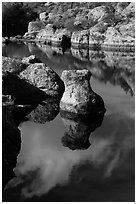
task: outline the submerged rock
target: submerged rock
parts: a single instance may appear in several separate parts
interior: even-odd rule
[[[29,115],[27,115],[27,118],[32,121],[34,122],[43,124],[54,119],[57,115],[59,112],[59,101],[51,100],[44,100],[46,101],[42,101],[42,103],[38,105],[35,109],[31,111]]]
[[[26,64],[25,64],[19,59],[12,58],[8,57],[2,57],[2,69],[3,75],[6,74],[7,71],[11,73],[17,74],[26,68]]]
[[[104,114],[97,114],[99,113],[92,114],[88,116],[82,117],[82,115],[76,114],[70,112],[62,111],[61,109],[60,113],[63,122],[65,126],[65,131],[64,135],[61,140],[64,146],[66,146],[71,149],[73,150],[78,149],[87,149],[91,145],[89,141],[90,134],[98,127],[101,125],[104,117]]]
[[[36,87],[47,94],[47,95],[59,98],[63,96],[62,95],[64,91],[64,84],[63,82],[57,74],[50,68],[45,65],[46,64],[40,63],[35,63],[30,65],[19,75],[21,79],[25,80],[28,82],[32,85]]]
[[[60,105],[61,110],[63,110],[74,113],[79,114],[85,115],[96,112],[100,113],[104,113],[106,111],[103,100],[100,96],[93,91],[90,85],[90,82],[91,72],[87,70],[67,70],[69,71],[64,70],[61,77],[64,82],[65,86],[65,91],[61,100]]]

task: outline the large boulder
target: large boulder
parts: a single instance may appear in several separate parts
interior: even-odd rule
[[[92,19],[94,21],[98,22],[104,20],[104,17],[105,19],[108,15],[108,13],[106,11],[106,7],[104,6],[101,6],[97,7],[93,8],[95,9],[90,10],[90,12],[88,14],[88,19]]]
[[[62,95],[64,91],[64,84],[62,80],[60,78],[56,73],[57,72],[53,71],[50,67],[48,67],[43,63],[34,63],[36,64],[31,64],[22,72],[19,75],[20,78],[28,82],[32,85],[36,87],[47,94],[47,95],[59,98],[63,96]]]
[[[31,21],[33,22],[29,22],[28,29],[28,33],[39,31],[45,27],[45,25],[40,21]]]
[[[120,23],[115,27],[118,31],[119,29],[120,34],[124,37],[128,39],[128,37],[133,37],[131,38],[135,39],[135,19],[133,18],[129,18],[131,19],[123,22],[124,23]]]
[[[61,77],[64,82],[65,86],[65,91],[61,100],[60,105],[61,110],[62,110],[78,114],[86,115],[92,113],[96,112],[100,113],[104,113],[105,111],[104,103],[102,98],[97,94],[93,91],[90,85],[90,79],[91,75],[90,71],[86,70],[67,70],[69,71],[64,70]]]
[[[103,43],[102,42],[102,47],[105,46],[109,45],[112,46],[118,46],[119,50],[121,45],[122,46],[124,47],[128,46],[130,47],[135,45],[135,39],[132,37],[128,35],[127,36],[123,35],[114,27],[108,27],[107,31],[105,35],[105,39]]]
[[[17,74],[26,68],[26,64],[25,64],[19,59],[12,58],[8,57],[2,57],[2,71],[3,75],[6,74],[7,71],[11,73]]]

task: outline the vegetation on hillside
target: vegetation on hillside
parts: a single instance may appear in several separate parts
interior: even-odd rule
[[[107,23],[110,26],[114,26],[118,24],[122,19],[121,15],[116,13],[117,5],[119,3],[113,2],[46,2],[19,2],[21,3],[13,2],[3,2],[2,23],[3,28],[2,30],[3,36],[14,36],[18,34],[23,34],[27,32],[28,24],[30,21],[38,19],[40,13],[45,12],[46,12],[46,17],[44,22],[46,26],[46,24],[50,23],[54,25],[58,28],[68,28],[70,31],[81,30],[89,28],[97,24],[98,23],[97,19],[94,19],[92,13],[91,15],[91,10],[95,8],[100,6],[104,6],[105,11],[107,15],[106,14],[103,18],[103,22]],[[127,2],[122,2],[120,6],[124,8],[130,4]],[[130,14],[129,18],[131,18],[133,14]]]

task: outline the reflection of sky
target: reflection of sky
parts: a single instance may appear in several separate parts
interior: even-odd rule
[[[33,196],[39,196],[44,202],[47,198],[45,195],[50,197],[49,201],[54,200],[53,194],[56,202],[57,199],[65,201],[111,201],[134,201],[134,117],[134,97],[131,97],[122,90],[118,84],[114,86],[107,81],[106,84],[92,78],[91,79],[91,85],[93,90],[103,98],[107,112],[106,113],[101,127],[92,132],[90,138],[91,146],[86,150],[78,150],[72,151],[62,145],[61,140],[65,130],[63,122],[58,114],[54,120],[43,125],[26,122],[23,123],[20,128],[22,133],[22,147],[18,159],[18,163],[15,171],[18,179],[13,179],[11,186],[5,193],[6,198],[11,200],[12,197],[19,197],[18,200],[23,201],[29,198],[33,200]],[[33,45],[25,46],[9,44],[9,47],[5,46],[3,49],[3,55],[18,57],[23,57],[34,54],[42,59],[44,63],[53,68],[60,75],[64,69],[85,68],[86,66],[89,70],[92,67],[94,59],[85,63],[74,57],[69,53],[62,55],[60,54],[56,55],[47,49],[48,55]],[[99,64],[96,70],[106,74],[106,78],[111,78],[111,70],[109,75],[109,66],[108,68],[104,62]],[[108,72],[103,72],[106,68]],[[51,197],[49,196],[52,189]]]
[[[78,150],[72,151],[67,148],[62,146],[61,142],[61,138],[64,134],[64,126],[59,114],[53,121],[43,125],[26,122],[20,127],[22,134],[22,147],[18,159],[18,164],[15,170],[18,178],[13,181],[14,186],[18,186],[17,193],[20,190],[23,197],[22,199],[33,198],[33,196],[43,196],[50,191],[53,187],[60,186],[68,186],[68,191],[75,197],[77,195],[79,187],[74,183],[73,192],[69,189],[70,175],[73,168],[82,165],[88,161],[91,165],[89,167],[85,165],[84,169],[80,173],[79,167],[76,171],[73,176],[78,183],[82,182],[83,196],[86,196],[89,189],[86,191],[83,189],[92,186],[91,197],[89,195],[89,202],[95,199],[94,193],[95,193],[97,202],[98,193],[101,197],[102,195],[100,191],[101,185],[104,185],[104,194],[110,192],[112,200],[118,198],[119,200],[126,199],[129,201],[134,200],[133,196],[134,194],[134,122],[134,98],[127,97],[119,87],[113,87],[109,84],[104,87],[96,81],[90,81],[93,85],[93,90],[95,91],[103,97],[107,110],[104,120],[101,127],[97,129],[92,133],[90,138],[91,146],[86,150],[82,151]],[[119,188],[117,195],[114,196],[116,189]],[[107,185],[110,185],[109,191]],[[97,186],[95,190],[93,186]],[[89,168],[90,171],[86,170]],[[114,185],[112,189],[112,185]]]

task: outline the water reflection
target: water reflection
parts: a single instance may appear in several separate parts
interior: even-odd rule
[[[15,201],[19,199],[22,201],[31,201],[35,200],[47,201],[52,188],[52,196],[56,192],[61,193],[61,198],[65,201],[85,201],[86,196],[88,201],[100,201],[101,197],[103,201],[134,201],[134,119],[127,117],[121,113],[117,113],[115,114],[107,115],[104,120],[102,126],[93,133],[90,139],[92,142],[92,146],[85,151],[70,151],[61,145],[60,140],[64,133],[64,128],[60,118],[58,115],[55,120],[45,125],[38,125],[29,122],[23,123],[21,129],[23,141],[22,142],[22,146],[20,154],[18,158],[18,164],[15,171],[18,179],[13,180],[9,186],[11,188],[5,192],[5,197],[8,201],[9,196],[6,198],[6,193],[10,196],[10,200]],[[105,195],[109,192],[112,197],[102,196],[102,189]],[[83,198],[78,194],[80,188],[82,192]],[[54,198],[49,197],[52,202],[56,197]],[[95,185],[101,191],[96,190]],[[115,190],[117,193],[114,195]]]
[[[38,201],[75,202],[87,202],[134,202],[135,198],[135,186],[134,182],[135,178],[135,141],[134,101],[134,97],[130,97],[134,94],[134,63],[135,59],[133,53],[123,54],[114,52],[112,56],[108,51],[106,54],[92,51],[92,55],[88,61],[83,61],[72,55],[71,51],[67,51],[64,55],[58,53],[48,56],[35,45],[29,45],[29,50],[30,54],[34,54],[49,66],[51,66],[60,75],[64,69],[76,68],[81,69],[86,68],[90,70],[93,76],[92,81],[92,87],[104,100],[107,111],[103,120],[102,125],[92,132],[87,131],[87,125],[63,117],[63,121],[59,114],[55,117],[53,121],[47,122],[43,124],[34,123],[29,121],[20,124],[21,135],[22,139],[22,144],[20,153],[18,157],[18,163],[15,169],[16,179],[12,180],[3,194],[5,201],[30,201],[34,202]],[[77,150],[72,151],[62,145],[61,140],[67,130],[70,135],[70,126],[75,129],[78,136],[86,130],[89,137],[89,141],[92,145],[84,151]],[[23,58],[27,54],[24,52]],[[91,56],[90,51],[89,56]]]
[[[3,52],[3,56],[16,57],[22,58],[34,54],[38,58],[44,63],[52,68],[60,75],[63,69],[81,69],[86,68],[90,70],[93,76],[101,82],[106,83],[108,82],[115,86],[117,85],[121,87],[126,93],[132,96],[134,95],[135,85],[135,56],[134,52],[115,52],[98,50],[98,51],[94,50],[82,49],[73,49],[73,48],[64,51],[61,47],[51,47],[47,45],[36,44],[26,44],[28,45],[22,44],[11,43],[2,47]]]
[[[65,130],[64,135],[61,140],[63,145],[73,150],[78,149],[88,149],[91,144],[90,145],[89,139],[91,132],[93,132],[96,128],[100,126],[103,120],[104,114],[94,113],[84,117],[81,115],[80,117],[80,115],[65,111],[61,110],[60,109],[60,114],[65,127]]]

